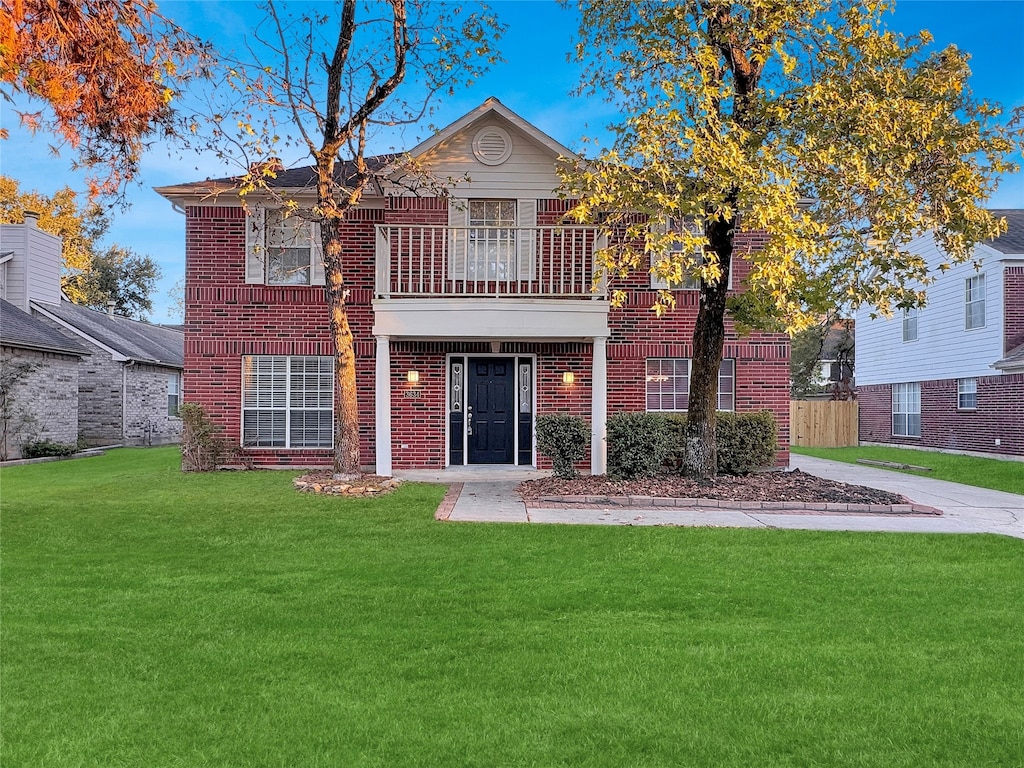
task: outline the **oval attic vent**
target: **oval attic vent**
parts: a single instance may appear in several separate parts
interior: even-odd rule
[[[498,165],[504,162],[510,157],[512,149],[512,142],[509,133],[504,129],[498,126],[486,126],[477,132],[473,141],[473,152],[476,158],[481,162],[488,165]]]

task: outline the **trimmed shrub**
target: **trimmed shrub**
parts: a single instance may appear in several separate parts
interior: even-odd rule
[[[777,449],[777,428],[773,415],[767,411],[752,413],[716,412],[717,470],[718,474],[743,475],[773,465]],[[671,437],[671,446],[667,454],[665,465],[668,470],[676,472],[685,472],[684,436],[687,418],[685,414],[670,414],[666,418]]]
[[[574,465],[583,459],[590,441],[591,431],[589,423],[582,417],[565,414],[540,415],[536,421],[537,449],[551,460],[555,476],[562,478],[570,478],[578,476]]]
[[[607,424],[608,448],[608,477],[627,480],[657,474],[664,464],[672,446],[670,430],[666,419],[661,413],[618,413],[609,418]]]
[[[774,464],[777,447],[777,429],[774,417],[768,410],[754,413],[743,413],[721,412],[717,413],[716,435],[718,472],[722,474],[743,475]]]
[[[29,459],[47,457],[63,457],[70,456],[78,451],[78,447],[77,443],[64,443],[47,440],[38,440],[24,443],[21,450],[22,458]]]

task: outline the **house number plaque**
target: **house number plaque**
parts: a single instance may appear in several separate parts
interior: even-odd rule
[[[422,398],[422,389],[405,389],[402,396],[406,399],[418,399]]]

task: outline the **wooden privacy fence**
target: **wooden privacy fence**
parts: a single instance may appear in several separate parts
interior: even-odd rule
[[[801,447],[841,447],[858,445],[858,405],[857,401],[803,400],[795,400],[790,402],[790,427],[791,445]]]

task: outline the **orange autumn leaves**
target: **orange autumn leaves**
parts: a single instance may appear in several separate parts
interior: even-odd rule
[[[113,193],[135,176],[145,140],[174,133],[172,102],[176,84],[202,71],[204,60],[210,54],[204,44],[160,15],[155,4],[146,0],[0,0],[0,76],[5,96],[24,95],[33,106],[45,101],[40,110],[19,112],[23,123],[33,130],[46,130],[75,152],[74,166],[91,170],[90,191],[93,195]]]

